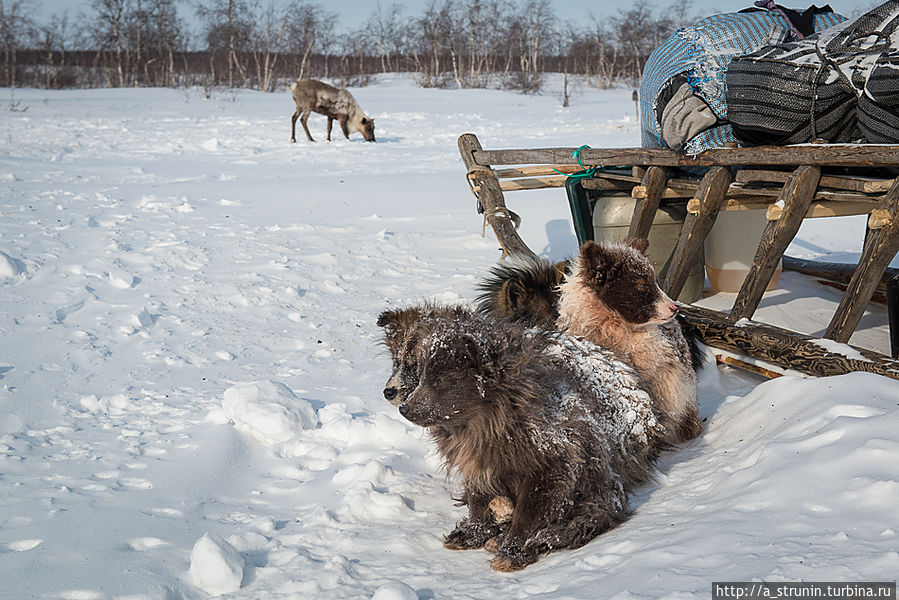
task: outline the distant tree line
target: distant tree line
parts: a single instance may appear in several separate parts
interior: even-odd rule
[[[378,6],[358,30],[338,32],[339,16],[314,0],[195,0],[189,5],[202,25],[197,33],[190,31],[177,9],[190,0],[91,0],[81,15],[56,14],[41,22],[35,20],[35,0],[0,0],[0,86],[60,88],[82,87],[191,86],[250,88],[266,91],[281,89],[298,77],[334,79],[343,85],[364,85],[378,72],[410,72],[425,87],[504,87],[530,93],[540,89],[542,73],[555,72],[584,75],[591,85],[604,88],[621,81],[635,82],[649,53],[677,28],[688,22],[689,0],[663,12],[640,0],[612,14],[586,16],[577,23],[561,23],[548,0],[432,0],[420,15],[408,15],[400,4]]]

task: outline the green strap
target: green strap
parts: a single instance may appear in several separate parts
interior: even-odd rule
[[[584,144],[572,152],[572,155],[576,160],[582,171],[568,175],[569,178],[593,178],[598,167],[593,166],[587,167],[582,163],[581,153],[583,149],[591,147],[588,145]],[[559,171],[557,169],[553,169],[560,174],[564,175],[566,174]]]

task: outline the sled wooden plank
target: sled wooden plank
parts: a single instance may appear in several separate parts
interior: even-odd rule
[[[725,193],[732,180],[731,170],[727,167],[718,166],[710,168],[703,178],[697,191],[696,197],[700,202],[700,210],[698,214],[687,215],[670,262],[671,267],[665,276],[662,287],[670,297],[677,298],[701,249],[704,241],[710,231],[725,200]]]
[[[506,178],[510,178],[540,176],[563,174],[570,174],[582,170],[579,165],[538,165],[534,166],[526,166],[514,168],[496,169],[495,172],[496,176],[501,179]]]
[[[890,220],[888,225],[876,230],[868,230],[858,268],[853,275],[837,309],[825,332],[825,337],[840,342],[848,341],[862,317],[866,307],[889,264],[899,249],[899,178],[897,178],[882,200],[881,209],[889,212]]]
[[[536,256],[521,239],[516,230],[505,203],[504,197],[497,178],[488,164],[479,163],[475,157],[476,153],[482,149],[480,143],[474,134],[463,134],[458,141],[458,146],[463,162],[471,177],[473,186],[478,188],[477,197],[484,210],[486,219],[491,225],[502,248],[503,256],[526,256],[532,258]]]
[[[850,202],[814,201],[810,206],[804,218],[815,218],[845,216],[859,215],[871,213],[873,209],[878,205],[873,199],[868,201],[858,202]],[[774,221],[782,218],[784,207],[779,204],[772,204],[767,206],[766,217],[768,221]]]
[[[668,181],[662,192],[661,198],[667,199],[684,198],[692,198],[698,189],[700,179],[694,180],[673,179]],[[646,198],[648,194],[647,185],[636,185],[632,191],[632,197],[636,199]]]
[[[680,304],[679,308],[683,316],[694,329],[702,342],[712,347],[719,348],[771,363],[782,368],[790,369],[818,377],[844,374],[856,371],[875,373],[899,380],[899,361],[872,351],[851,346],[846,348],[860,354],[863,358],[859,359],[829,350],[810,336],[774,326],[746,320],[736,327],[724,314],[697,306]]]
[[[612,179],[605,176],[600,177],[585,178],[581,181],[581,185],[584,189],[605,190],[625,190],[630,191],[634,188],[635,182],[621,179]]]
[[[499,186],[502,191],[516,191],[532,189],[539,189],[560,187],[564,187],[568,176],[564,175],[533,177],[500,181]]]
[[[726,202],[721,208],[722,211],[755,210],[765,209],[777,200],[769,197],[745,197],[740,199],[728,198]],[[687,201],[687,212],[693,214],[699,214],[701,207],[701,202],[695,198]]]
[[[730,321],[736,321],[743,318],[751,318],[758,306],[766,288],[786,249],[798,231],[811,203],[820,178],[821,168],[816,166],[804,165],[797,168],[784,186],[780,200],[785,207],[782,218],[767,223],[751,266],[744,280],[729,316]]]
[[[661,200],[661,196],[664,189],[667,176],[666,170],[662,167],[650,166],[645,173],[642,184],[647,190],[646,198],[637,198],[628,233],[628,238],[647,238]]]
[[[892,183],[892,179],[880,179],[857,176],[844,176],[822,175],[818,187],[822,187],[866,193],[877,193],[882,194],[886,192]],[[762,182],[779,183],[785,183],[790,175],[789,171],[760,170],[755,169],[742,169],[736,174],[735,181],[742,184]]]
[[[820,165],[854,167],[871,166],[899,166],[899,145],[819,144],[803,144],[790,146],[764,146],[749,148],[720,148],[710,149],[695,155],[687,155],[667,149],[630,148],[612,149],[583,149],[580,154],[583,164],[609,167],[614,166],[639,165],[695,167],[759,165],[763,166],[798,165]],[[540,149],[523,149],[473,150],[473,161],[480,165],[576,164],[576,159],[572,155],[576,148],[544,148]]]

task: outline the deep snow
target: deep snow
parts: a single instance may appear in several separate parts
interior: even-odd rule
[[[657,482],[635,493],[633,519],[578,550],[557,552],[516,574],[495,574],[484,551],[454,552],[441,547],[441,538],[464,513],[450,498],[459,488],[443,472],[426,436],[380,397],[390,366],[374,321],[382,310],[419,301],[472,302],[476,281],[500,255],[489,230],[485,239],[456,149],[457,135],[475,131],[485,147],[636,146],[640,140],[630,90],[580,90],[566,110],[552,91],[534,97],[499,91],[419,89],[405,77],[383,77],[377,85],[352,91],[377,124],[378,142],[289,143],[290,94],[221,91],[206,99],[201,90],[3,90],[0,117],[0,598],[137,599],[226,597],[247,599],[708,598],[713,580],[894,580],[899,569],[899,384],[868,373],[821,379],[783,378],[767,382],[727,368],[706,368],[701,380],[702,437],[662,457]],[[822,332],[840,296],[807,278],[786,272],[777,291],[767,294],[757,318],[816,335]],[[510,193],[509,205],[523,216],[522,235],[533,249],[555,259],[576,250],[563,191]],[[863,219],[807,220],[789,254],[853,262],[860,252]],[[887,352],[884,308],[873,304],[852,342]],[[701,303],[725,309],[734,296],[718,293]],[[312,135],[324,139],[324,118],[310,118]]]

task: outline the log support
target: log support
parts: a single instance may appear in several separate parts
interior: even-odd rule
[[[646,171],[643,177],[642,183],[646,191],[646,198],[637,198],[628,233],[628,238],[647,238],[658,208],[667,178],[666,170],[662,167],[650,166]]]
[[[662,283],[662,289],[672,298],[678,297],[687,279],[691,268],[698,256],[704,242],[726,200],[725,194],[732,180],[731,168],[718,166],[710,169],[701,181],[695,198],[701,204],[698,214],[688,214],[686,218],[670,262],[670,267]]]
[[[784,253],[799,229],[813,199],[821,173],[820,167],[804,165],[797,168],[789,178],[782,191],[778,203],[783,205],[784,211],[780,219],[768,222],[763,233],[752,264],[744,280],[730,314],[731,322],[744,318],[750,318],[758,307],[765,290]]]
[[[862,317],[866,307],[889,264],[899,250],[899,178],[897,178],[883,198],[880,208],[889,213],[889,224],[876,230],[868,228],[859,264],[833,317],[825,332],[825,337],[840,342],[848,341]]]

